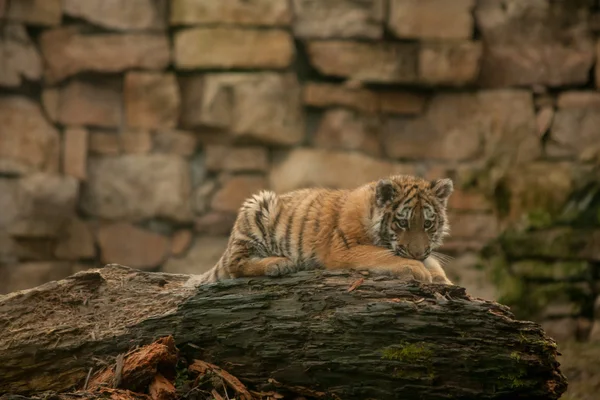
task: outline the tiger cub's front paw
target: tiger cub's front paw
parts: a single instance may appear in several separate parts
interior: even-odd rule
[[[266,275],[274,277],[292,274],[299,270],[298,265],[294,263],[290,260],[281,260],[271,264],[266,267]]]

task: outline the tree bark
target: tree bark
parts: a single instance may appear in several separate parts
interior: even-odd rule
[[[186,286],[189,275],[150,273],[112,264],[100,269],[81,272],[66,279],[0,297],[0,394],[29,395],[48,390],[59,392],[82,388],[90,369],[98,371],[117,356],[136,346],[148,344],[161,337],[172,335],[181,354],[189,359],[200,359],[220,366],[245,383],[260,390],[268,387],[270,377],[285,385],[305,387],[334,394],[343,399],[557,399],[566,389],[566,380],[560,371],[555,343],[536,323],[516,320],[505,306],[468,296],[462,287],[403,282],[387,277],[368,278],[353,272],[308,271],[281,278],[236,279],[196,288]]]

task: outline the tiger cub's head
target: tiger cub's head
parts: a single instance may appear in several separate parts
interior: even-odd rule
[[[431,181],[408,175],[398,175],[377,181],[375,188],[375,210],[373,224],[376,244],[392,249],[397,255],[407,258],[422,260],[426,259],[434,249],[440,246],[444,237],[449,233],[449,226],[446,214],[447,201],[453,190],[453,182],[449,179],[439,179]]]

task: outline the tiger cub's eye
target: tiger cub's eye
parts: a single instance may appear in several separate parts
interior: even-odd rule
[[[397,221],[396,224],[399,228],[404,228],[408,227],[408,220],[406,219],[401,219]]]
[[[429,229],[432,225],[432,221],[428,220],[425,220],[424,224],[424,228],[427,229]]]

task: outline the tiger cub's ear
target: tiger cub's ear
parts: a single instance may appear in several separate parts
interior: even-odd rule
[[[396,191],[392,182],[386,179],[383,179],[378,181],[376,188],[376,203],[378,207],[383,207],[386,205],[390,204],[396,195]]]
[[[431,190],[436,197],[445,205],[449,197],[453,191],[453,183],[451,179],[445,178],[443,179],[438,179],[431,182]]]

